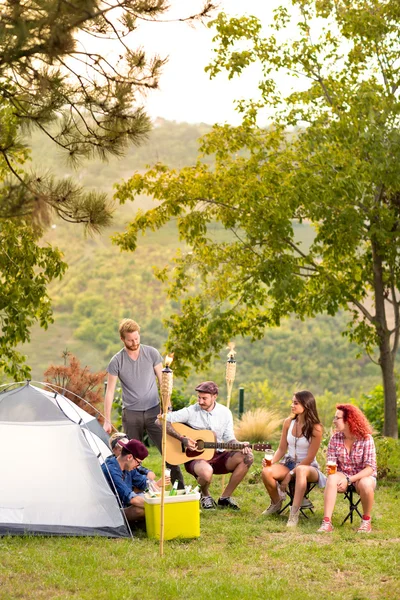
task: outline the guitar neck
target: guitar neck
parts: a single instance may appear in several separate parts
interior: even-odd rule
[[[239,450],[243,449],[245,446],[245,444],[239,443],[233,443],[213,442],[215,443],[208,442],[204,442],[204,448],[224,449]],[[247,445],[247,447],[252,448],[252,445]]]

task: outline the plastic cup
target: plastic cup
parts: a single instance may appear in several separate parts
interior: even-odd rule
[[[330,460],[326,462],[327,470],[328,475],[332,475],[336,473],[337,471],[337,464],[336,460]]]
[[[165,487],[168,487],[170,485],[171,481],[170,477],[171,475],[171,471],[169,468],[165,468],[164,475],[164,483]]]
[[[266,462],[266,466],[271,466],[272,464],[272,460],[274,455],[274,451],[272,450],[266,450],[265,453],[264,457]]]

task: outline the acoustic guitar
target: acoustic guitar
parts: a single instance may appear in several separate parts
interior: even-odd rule
[[[241,450],[245,447],[245,443],[221,443],[216,441],[216,436],[214,432],[210,430],[195,430],[181,423],[175,423],[171,426],[181,435],[195,440],[197,444],[197,450],[190,450],[183,445],[179,440],[167,434],[166,443],[166,461],[172,465],[180,465],[195,459],[209,460],[213,458],[215,449]],[[248,446],[256,451],[264,451],[272,448],[269,443],[248,444]]]

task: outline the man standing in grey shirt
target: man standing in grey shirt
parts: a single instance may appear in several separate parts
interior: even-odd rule
[[[161,453],[161,431],[155,422],[160,410],[160,401],[156,378],[161,386],[162,358],[158,350],[150,346],[140,345],[140,327],[136,322],[130,319],[124,319],[119,325],[119,333],[124,346],[111,360],[107,368],[108,378],[104,406],[105,421],[104,428],[107,433],[111,433],[111,412],[117,380],[120,379],[122,390],[122,422],[124,431],[129,438],[142,441],[145,431]],[[179,467],[172,467],[171,472],[171,481],[179,480],[181,488],[183,486],[183,478]]]

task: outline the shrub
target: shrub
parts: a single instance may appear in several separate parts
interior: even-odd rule
[[[377,454],[377,465],[378,479],[396,479],[400,477],[400,441],[395,439],[382,436],[375,436],[374,440],[375,442]]]
[[[80,362],[76,357],[66,350],[62,354],[64,361],[64,365],[51,365],[44,373],[44,381],[62,388],[62,393],[73,402],[90,414],[97,418],[102,425],[105,419],[98,412],[103,401],[105,371],[101,371],[96,373],[91,373],[88,367],[81,367]]]
[[[270,441],[272,439],[276,439],[278,430],[280,430],[282,420],[277,412],[263,408],[256,408],[256,409],[245,412],[241,418],[242,419],[236,421],[234,428],[236,438],[240,441],[247,441],[254,443],[266,441]]]
[[[380,433],[383,431],[384,419],[384,390],[382,385],[378,385],[368,394],[362,394],[359,404],[360,407],[363,411],[374,429]],[[398,400],[397,405],[397,412],[399,427],[400,429],[400,404]]]
[[[180,410],[181,409],[189,405],[190,403],[190,398],[184,395],[184,394],[181,390],[177,389],[174,388],[172,392],[171,401],[172,406],[174,411]]]

